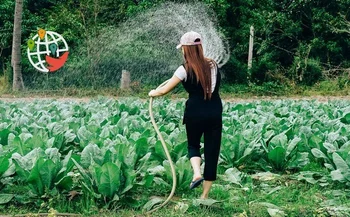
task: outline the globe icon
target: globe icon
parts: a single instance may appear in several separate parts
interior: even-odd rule
[[[40,29],[36,35],[32,39],[28,40],[27,55],[31,64],[38,70],[45,73],[55,71],[62,67],[66,61],[68,57],[68,47],[67,43],[63,37],[59,34],[55,32],[51,31],[47,31]]]

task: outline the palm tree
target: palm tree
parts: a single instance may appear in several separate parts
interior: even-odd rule
[[[18,91],[24,89],[24,85],[22,76],[21,65],[22,67],[21,60],[21,30],[22,18],[23,4],[23,0],[16,0],[14,19],[13,43],[12,49],[12,53],[11,64],[13,68],[13,89],[14,91]]]

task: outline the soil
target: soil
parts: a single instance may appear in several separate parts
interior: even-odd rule
[[[323,96],[317,95],[319,96],[309,96],[305,97],[301,96],[287,97],[277,97],[257,96],[249,98],[230,98],[224,97],[223,100],[229,102],[252,102],[262,100],[266,101],[283,100],[316,100],[322,102],[327,102],[330,100],[345,100],[350,101],[350,95],[344,96]],[[19,97],[8,95],[3,95],[1,96],[0,97],[0,101],[10,102],[21,101],[29,102],[37,100],[52,100],[65,101],[69,101],[84,102],[82,103],[88,102],[92,99],[94,99],[97,97],[41,97],[43,96],[37,97]],[[123,98],[123,97],[108,96],[105,98],[110,98],[114,99]]]

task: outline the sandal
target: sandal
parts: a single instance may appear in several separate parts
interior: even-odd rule
[[[204,178],[201,178],[197,180],[191,182],[190,188],[191,190],[199,186],[204,180]]]

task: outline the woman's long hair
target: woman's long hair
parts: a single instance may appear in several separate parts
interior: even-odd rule
[[[203,49],[202,45],[193,45],[189,46],[181,46],[183,47],[185,63],[185,68],[190,78],[193,79],[194,75],[195,75],[198,84],[199,81],[203,89],[204,95],[204,100],[208,99],[210,100],[212,95],[211,88],[212,83],[211,82],[211,67],[210,60],[204,57]]]

